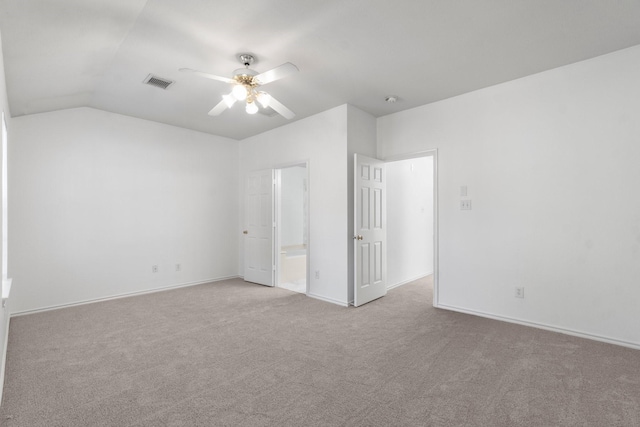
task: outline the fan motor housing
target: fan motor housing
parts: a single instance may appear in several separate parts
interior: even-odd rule
[[[251,76],[251,77],[255,76],[259,74],[257,71],[247,68],[242,68],[234,70],[234,77],[246,75],[244,76]]]

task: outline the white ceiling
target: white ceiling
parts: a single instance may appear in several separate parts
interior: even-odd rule
[[[215,118],[206,114],[229,89],[228,84],[177,71],[183,66],[229,77],[239,65],[237,54],[249,52],[258,58],[252,67],[260,73],[288,61],[297,65],[301,72],[263,87],[297,114],[293,121],[348,102],[378,117],[639,44],[640,44],[640,0],[325,0],[0,0],[0,24],[11,115],[15,116],[85,106],[239,139],[289,123],[281,116],[247,115],[239,104]],[[149,73],[176,81],[167,91],[141,84]],[[383,100],[388,95],[397,95],[400,101],[391,105]]]

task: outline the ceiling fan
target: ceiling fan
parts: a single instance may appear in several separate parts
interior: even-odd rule
[[[231,84],[233,87],[231,93],[222,96],[222,100],[207,114],[211,116],[217,116],[234,105],[236,101],[246,101],[245,111],[249,114],[254,114],[259,111],[258,102],[264,109],[270,108],[288,120],[296,115],[289,109],[266,92],[260,90],[261,86],[277,80],[299,71],[295,65],[288,62],[270,70],[260,73],[248,67],[256,60],[252,54],[242,54],[237,57],[245,68],[235,69],[232,78],[223,77],[200,71],[182,67],[180,71],[193,73],[199,76]]]

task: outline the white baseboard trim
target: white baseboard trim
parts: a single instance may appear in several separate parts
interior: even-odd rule
[[[322,296],[314,294],[308,292],[306,295],[309,297],[323,301],[331,303],[345,307],[348,307],[349,304],[343,301],[336,300],[332,298]]]
[[[81,305],[89,304],[106,301],[123,298],[171,290],[186,287],[194,286],[208,283],[215,282],[238,278],[240,276],[234,275],[232,276],[228,276],[208,279],[204,280],[173,285],[169,285],[169,286],[125,293],[94,299],[77,301],[75,302],[51,306],[11,313],[11,317],[15,317],[65,308]]]
[[[428,272],[430,273],[423,274],[395,284],[389,285],[387,286],[387,290],[390,290],[409,283],[419,279],[421,279],[430,275],[434,273],[432,272]]]
[[[440,304],[434,307],[443,309],[492,319],[550,331],[578,337],[597,341],[621,346],[630,348],[640,350],[640,343],[636,343],[632,342],[589,333],[572,329],[555,326],[542,323],[523,320],[515,318],[488,313],[444,304]]]
[[[0,369],[0,407],[3,399],[3,390],[4,384],[6,363],[8,347],[9,326],[10,320],[10,316],[7,316],[7,319],[5,331],[2,332],[4,343],[4,350],[2,355],[2,359]]]

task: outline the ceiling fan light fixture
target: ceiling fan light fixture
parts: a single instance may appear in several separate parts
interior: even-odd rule
[[[257,105],[253,101],[249,101],[246,105],[246,112],[249,114],[253,114],[257,113],[259,109]]]
[[[216,75],[188,68],[181,68],[180,71],[193,73],[202,77],[227,83],[231,85],[231,92],[222,96],[221,100],[209,111],[208,115],[213,117],[218,116],[234,105],[238,101],[242,101],[245,105],[246,114],[254,114],[261,112],[270,115],[277,114],[289,120],[296,116],[293,112],[266,92],[258,91],[260,86],[276,81],[299,71],[295,65],[288,62],[269,70],[260,73],[248,67],[256,60],[251,54],[240,54],[238,58],[244,67],[234,71],[231,78]]]
[[[232,90],[232,93],[235,98],[236,99],[240,101],[245,100],[247,97],[247,90],[245,86],[241,84],[237,84],[239,85],[234,86]]]

